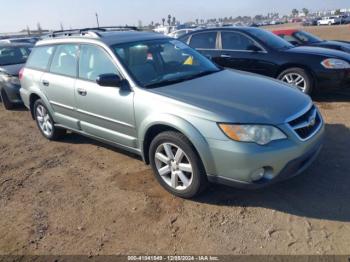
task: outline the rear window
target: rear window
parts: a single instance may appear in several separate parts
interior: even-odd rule
[[[51,57],[54,51],[54,46],[38,46],[40,47],[35,47],[32,51],[31,55],[29,57],[27,62],[26,67],[28,67],[41,70],[47,70],[49,63]]]
[[[51,72],[53,73],[71,77],[76,77],[77,73],[77,64],[78,62],[77,57],[78,49],[79,49],[78,45],[68,44],[64,45],[62,45],[58,46],[55,52],[55,54],[52,60],[50,71]]]
[[[22,64],[25,63],[30,53],[30,49],[26,47],[0,47],[0,65],[2,66],[18,64]]]
[[[193,48],[204,49],[215,49],[216,47],[216,41],[217,33],[215,32],[207,32],[203,33],[199,33],[192,35],[190,43],[190,46]]]

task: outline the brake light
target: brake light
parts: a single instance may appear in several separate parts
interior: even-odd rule
[[[20,72],[19,70],[19,80],[22,80],[24,71],[24,68],[21,68]]]

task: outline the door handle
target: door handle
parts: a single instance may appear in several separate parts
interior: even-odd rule
[[[48,82],[50,81],[44,80],[43,79],[42,84],[45,86],[49,86],[50,83]]]
[[[82,96],[86,96],[87,95],[87,91],[85,89],[79,88],[77,90],[78,94]]]
[[[223,54],[219,56],[222,58],[231,58],[231,56],[229,55]]]

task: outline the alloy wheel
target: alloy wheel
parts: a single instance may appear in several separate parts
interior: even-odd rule
[[[40,128],[45,135],[49,137],[52,136],[53,130],[53,123],[47,110],[45,107],[39,104],[36,109],[36,117]]]
[[[160,176],[164,181],[168,185],[172,188],[176,190],[182,191],[187,189],[192,183],[193,179],[193,172],[192,165],[189,158],[183,150],[179,146],[169,143],[162,143],[157,149],[155,155],[155,161],[156,167]]]
[[[285,74],[281,79],[282,81],[292,85],[294,85],[303,92],[305,92],[307,88],[307,83],[304,77],[301,75],[297,73],[287,73],[289,74]]]

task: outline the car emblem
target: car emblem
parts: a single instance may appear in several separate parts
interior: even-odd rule
[[[311,118],[310,116],[308,123],[310,127],[313,127],[316,123],[316,119],[313,115]]]

